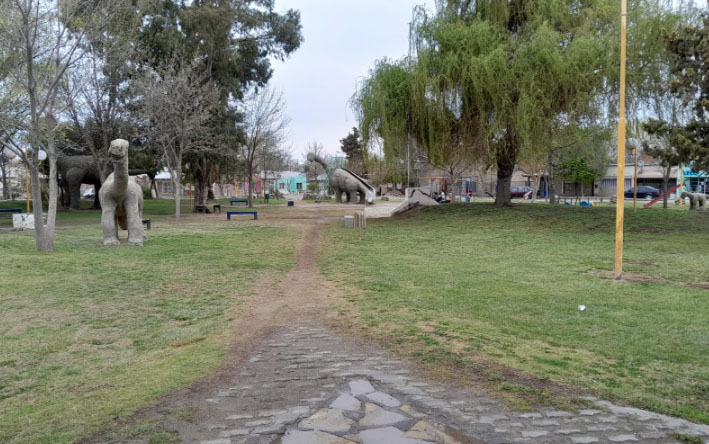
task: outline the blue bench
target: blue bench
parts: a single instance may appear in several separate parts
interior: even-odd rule
[[[237,215],[245,214],[249,214],[253,215],[253,220],[258,220],[257,211],[227,211],[227,220],[230,220],[232,214]]]
[[[20,214],[22,213],[22,209],[20,208],[11,208],[7,209],[0,209],[0,213],[16,213]]]
[[[248,204],[248,199],[232,199],[234,200],[230,200],[230,205],[233,205],[235,203],[244,203]]]

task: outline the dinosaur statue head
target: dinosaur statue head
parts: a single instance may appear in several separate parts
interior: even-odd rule
[[[127,159],[128,153],[129,142],[123,139],[116,139],[111,142],[108,152],[109,158],[113,163],[119,163],[126,159]]]

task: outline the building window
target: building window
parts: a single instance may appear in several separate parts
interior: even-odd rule
[[[166,181],[162,182],[162,193],[165,194],[171,194],[174,192],[173,183],[170,181]]]
[[[296,184],[296,188],[298,191],[302,191],[303,187],[303,184],[299,182],[297,183]]]
[[[280,190],[284,190],[285,188],[285,183],[281,182],[280,184],[279,182],[279,188]]]

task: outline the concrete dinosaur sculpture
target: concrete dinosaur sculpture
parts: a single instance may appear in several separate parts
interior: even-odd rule
[[[343,193],[347,194],[347,202],[349,203],[357,201],[357,193],[359,193],[359,204],[373,204],[376,192],[372,186],[364,179],[347,169],[343,168],[333,168],[323,159],[319,156],[310,152],[307,156],[308,160],[316,162],[323,166],[328,175],[329,185],[334,189],[335,193],[336,202],[341,203]]]
[[[82,184],[92,184],[97,191],[101,186],[101,172],[96,160],[93,156],[82,155],[80,156],[59,156],[57,159],[57,168],[60,186],[63,194],[62,199],[62,205],[71,209],[76,210],[80,209],[80,189]],[[94,202],[94,208],[99,208],[99,201],[97,195]]]
[[[683,191],[681,194],[681,199],[689,198],[690,202],[690,210],[704,210],[706,205],[706,195],[702,193],[691,193]]]
[[[136,182],[134,178],[129,177],[128,164],[128,141],[121,139],[112,140],[108,153],[109,158],[113,164],[113,172],[105,180],[99,191],[99,197],[102,209],[101,221],[103,233],[103,246],[121,245],[118,236],[118,227],[128,230],[128,244],[142,246],[147,237],[143,229],[142,221],[143,199],[142,189]]]

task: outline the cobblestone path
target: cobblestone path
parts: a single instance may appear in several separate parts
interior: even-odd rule
[[[500,443],[549,443],[570,444],[603,443],[676,443],[678,434],[700,436],[705,443],[709,442],[709,427],[637,409],[620,407],[594,399],[597,408],[571,412],[545,409],[530,413],[508,412],[502,403],[472,389],[451,388],[441,384],[416,378],[407,362],[388,359],[384,351],[371,346],[362,346],[306,320],[275,332],[253,352],[232,386],[216,390],[207,398],[193,401],[208,421],[176,424],[185,442],[204,444],[307,444],[312,443],[335,444]]]

